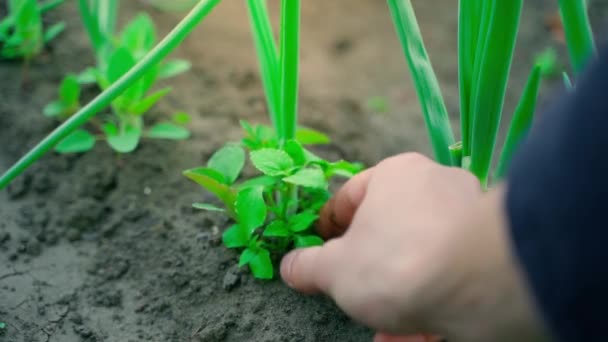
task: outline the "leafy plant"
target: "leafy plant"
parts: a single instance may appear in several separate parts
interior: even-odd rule
[[[0,178],[0,190],[6,188],[8,184],[59,143],[108,106],[125,91],[138,82],[149,70],[154,68],[177,47],[210,12],[221,0],[200,0],[197,4],[170,33],[130,70],[77,112],[64,122],[14,164]],[[173,118],[181,123],[185,121],[183,113],[177,113]]]
[[[63,3],[63,0],[51,0],[39,6],[36,0],[8,0],[8,16],[3,19],[0,23],[0,57],[7,59],[11,59],[22,58],[27,61],[31,60],[41,52],[45,44],[52,40],[62,32],[65,28],[65,23],[60,23],[54,24],[46,30],[44,30],[42,19],[43,14]]]
[[[410,0],[387,0],[397,31],[405,52],[423,110],[428,131],[437,161],[443,164],[465,168],[477,176],[484,188],[492,182],[492,173],[498,181],[504,174],[509,164],[515,148],[524,137],[532,121],[542,74],[550,63],[549,55],[537,61],[513,118],[497,171],[491,172],[495,145],[498,133],[519,24],[523,0],[459,0],[459,23],[458,44],[461,131],[462,141],[455,143],[445,104],[419,29]],[[580,66],[584,65],[593,51],[586,11],[581,11],[583,0],[560,1],[567,33],[574,38],[568,39],[570,51],[574,51]]]
[[[119,35],[114,32],[117,13],[117,0],[79,0],[81,16],[87,30],[97,61],[97,65],[82,72],[77,78],[70,75],[64,79],[60,88],[60,98],[46,107],[45,114],[61,119],[67,118],[78,110],[79,84],[95,83],[103,90],[107,89],[136,65],[136,63],[149,53],[156,43],[156,31],[152,21],[147,14],[140,14],[127,24]],[[94,147],[96,140],[106,140],[112,149],[120,153],[129,153],[136,149],[141,138],[168,139],[179,140],[189,138],[190,132],[177,121],[160,123],[148,129],[144,124],[144,115],[160,100],[170,92],[170,88],[165,88],[149,93],[151,89],[157,81],[178,75],[190,69],[190,63],[183,60],[172,60],[148,69],[146,73],[112,102],[112,110],[114,115],[97,124],[97,131],[101,133],[96,136],[84,130],[75,131],[56,146],[55,150],[60,153],[85,152]]]
[[[271,256],[284,253],[289,249],[321,245],[324,241],[312,231],[312,227],[318,216],[318,212],[330,196],[328,189],[330,180],[336,176],[351,177],[362,169],[361,165],[344,161],[331,163],[313,154],[304,146],[329,143],[329,138],[321,132],[297,127],[300,0],[282,0],[280,51],[275,44],[265,0],[247,0],[252,26],[272,128],[262,125],[252,126],[246,122],[241,122],[246,135],[239,144],[228,144],[216,152],[208,161],[207,166],[185,171],[186,176],[214,194],[223,204],[222,209],[207,203],[195,203],[193,207],[204,210],[223,211],[236,222],[223,233],[223,242],[226,247],[240,250],[239,266],[248,265],[255,277],[261,279],[271,279],[275,275]],[[245,164],[247,153],[252,164],[262,175],[236,183]]]
[[[271,255],[283,253],[293,246],[297,248],[315,246],[323,244],[323,240],[312,231],[312,226],[318,217],[318,212],[330,196],[328,189],[331,178],[338,176],[350,177],[361,170],[361,165],[341,161],[333,163],[324,160],[305,149],[304,144],[326,143],[330,140],[322,133],[307,129],[298,131],[299,138],[287,140],[281,148],[279,140],[270,127],[262,126],[251,126],[246,122],[241,122],[246,136],[240,143],[228,144],[219,150],[209,159],[207,166],[185,171],[184,175],[214,194],[224,205],[220,208],[208,203],[196,203],[192,206],[198,209],[224,212],[237,222],[223,233],[224,246],[241,250],[239,266],[249,265],[254,276],[261,279],[271,279],[274,275]],[[245,164],[247,153],[252,164],[262,175],[247,180],[237,182]]]

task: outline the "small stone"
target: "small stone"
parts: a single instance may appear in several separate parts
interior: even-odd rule
[[[227,291],[231,291],[235,288],[240,284],[240,276],[238,272],[239,271],[234,269],[236,268],[230,268],[226,273],[223,279],[223,286],[222,284],[223,289]]]
[[[196,338],[197,338],[199,342],[217,342],[225,340],[227,336],[227,327],[223,324],[214,324],[214,325],[206,327],[196,334]]]

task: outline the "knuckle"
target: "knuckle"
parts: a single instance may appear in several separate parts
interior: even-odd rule
[[[409,152],[390,157],[385,159],[378,164],[379,169],[380,168],[408,167],[427,165],[430,161],[428,158],[422,154],[415,152]]]

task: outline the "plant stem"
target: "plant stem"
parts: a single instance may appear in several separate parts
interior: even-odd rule
[[[581,73],[595,53],[595,46],[591,27],[587,13],[587,6],[585,0],[559,0],[560,12],[563,23],[569,52],[572,66],[576,74]]]
[[[494,148],[501,118],[504,101],[520,19],[523,0],[491,0],[484,11],[489,10],[489,13],[484,13],[483,17],[487,24],[483,38],[482,52],[478,54],[475,63],[479,65],[471,100],[472,117],[471,156],[470,171],[477,176],[483,187],[487,186]],[[482,29],[486,26],[484,22]]]
[[[281,44],[280,65],[281,75],[280,79],[281,85],[280,93],[281,109],[280,117],[283,124],[279,133],[279,138],[282,143],[295,137],[297,122],[298,92],[299,50],[300,36],[299,38],[300,18],[300,0],[282,0],[281,17]]]
[[[398,35],[405,53],[421,105],[426,125],[430,138],[432,147],[437,161],[445,165],[451,165],[452,158],[448,147],[455,143],[444,99],[424,44],[411,2],[407,0],[387,0],[391,11]]]
[[[4,189],[11,181],[22,173],[30,166],[76,129],[83,125],[91,118],[111,104],[111,102],[137,81],[153,67],[159,63],[176,48],[209,13],[221,0],[201,0],[179,24],[152,50],[128,72],[69,119],[51,133],[23,157],[4,174],[0,178],[0,190]]]
[[[260,65],[261,75],[271,120],[277,134],[279,131],[282,123],[279,122],[280,105],[279,98],[279,79],[280,75],[279,71],[279,59],[276,45],[273,34],[266,3],[266,0],[249,0],[247,2],[257,55]]]

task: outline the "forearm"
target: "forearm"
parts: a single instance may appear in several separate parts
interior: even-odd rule
[[[507,209],[515,250],[524,268],[538,304],[551,328],[560,339],[567,341],[578,341],[591,340],[603,336],[604,309],[608,304],[608,277],[604,263],[608,258],[608,233],[605,221],[605,214],[607,209],[605,196],[608,192],[608,162],[605,155],[608,144],[608,113],[604,104],[608,89],[608,51],[603,51],[603,62],[594,65],[579,82],[575,93],[563,97],[549,111],[543,114],[516,158],[510,175],[507,199]]]

